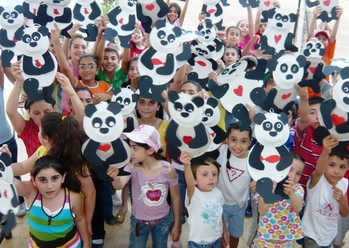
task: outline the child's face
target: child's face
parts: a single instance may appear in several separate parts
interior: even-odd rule
[[[309,121],[309,125],[311,126],[315,129],[319,126],[320,126],[319,120],[318,117],[318,112],[320,107],[320,103],[315,103],[317,104],[312,104],[314,105],[309,106],[309,116],[310,120]]]
[[[33,181],[34,184],[37,188],[40,193],[46,198],[52,198],[56,197],[59,193],[62,187],[63,182],[64,184],[65,175],[62,175],[58,172],[52,168],[45,168],[40,171],[36,176]]]
[[[115,72],[115,71],[119,66],[119,60],[116,53],[114,52],[104,52],[104,54],[102,64],[104,70],[108,72]]]
[[[218,180],[218,171],[217,167],[211,164],[207,165],[202,165],[197,168],[196,175],[196,179],[195,181],[198,188],[199,189],[204,192],[209,192],[215,187],[216,187]]]
[[[181,92],[182,92],[193,97],[198,95],[199,91],[198,93],[197,87],[194,84],[190,83],[187,83],[183,84],[181,88]]]
[[[77,92],[77,94],[79,98],[82,102],[84,106],[85,106],[93,102],[92,96],[91,95],[89,91],[85,90],[81,90]]]
[[[276,85],[274,80],[273,77],[269,77],[271,78],[268,78],[264,86],[264,89],[265,93],[269,93],[272,88]]]
[[[325,174],[326,178],[331,185],[336,185],[344,176],[347,170],[348,166],[348,159],[345,158],[343,159],[335,155],[329,157],[328,163],[325,170]]]
[[[223,55],[223,59],[225,63],[226,66],[229,66],[237,62],[239,58],[239,56],[236,50],[237,49],[231,48],[227,48],[224,53]]]
[[[227,39],[227,44],[235,45],[239,42],[240,38],[240,30],[237,28],[230,28],[229,32],[228,30]]]
[[[98,68],[93,58],[89,57],[85,57],[80,60],[79,67],[79,74],[81,77],[83,81],[95,81],[95,76],[96,76],[98,72]]]
[[[304,163],[301,161],[297,159],[293,159],[290,170],[288,174],[288,177],[293,179],[294,181],[294,183],[298,183],[303,172],[304,167]]]
[[[131,40],[136,44],[141,44],[143,41],[143,35],[141,31],[142,30],[137,29],[132,33],[132,37]]]
[[[317,35],[316,37],[324,46],[326,48],[328,44],[328,40],[326,36],[322,34]]]
[[[130,141],[131,155],[131,160],[133,164],[138,164],[143,162],[150,154],[147,152],[151,149],[147,150],[143,147],[139,146],[139,145],[132,141]]]
[[[141,119],[151,119],[155,117],[156,112],[159,108],[159,103],[152,99],[144,98],[141,97],[138,101],[137,104],[137,110],[138,110],[141,117]]]
[[[171,7],[168,14],[167,15],[168,18],[170,22],[170,23],[174,24],[173,23],[178,17],[178,13],[175,7]]]
[[[247,36],[249,29],[248,23],[247,20],[242,20],[241,22],[240,20],[238,27],[241,31],[241,36],[243,37]]]
[[[54,111],[54,109],[51,104],[48,103],[43,100],[39,101],[37,101],[31,104],[29,110],[28,108],[28,113],[30,117],[34,122],[37,126],[40,126],[42,117],[45,115],[43,114],[49,113]]]
[[[72,60],[77,62],[82,55],[87,54],[88,50],[87,42],[84,40],[80,38],[75,38],[72,42],[70,49],[70,55]]]
[[[263,34],[267,27],[267,22],[262,22],[264,23],[260,23],[259,28],[260,35],[261,34]]]
[[[134,61],[132,61],[129,68],[128,75],[130,79],[133,79],[138,77],[139,76],[138,65],[138,61],[136,60]]]
[[[229,150],[232,154],[238,158],[246,158],[248,154],[248,148],[251,143],[251,138],[248,131],[241,131],[233,128],[228,137],[228,146]]]

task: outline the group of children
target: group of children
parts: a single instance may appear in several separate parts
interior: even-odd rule
[[[180,247],[181,225],[187,220],[189,228],[188,241],[182,247],[237,247],[244,231],[245,210],[252,190],[254,213],[248,247],[295,247],[295,242],[304,239],[303,247],[330,247],[333,241],[334,247],[341,247],[349,222],[345,217],[349,212],[347,196],[348,180],[344,178],[348,167],[348,155],[336,151],[339,139],[331,135],[327,136],[320,145],[315,142],[313,132],[320,125],[317,114],[321,103],[326,96],[310,96],[306,89],[299,88],[298,119],[293,119],[297,112],[290,112],[290,127],[294,132],[294,141],[290,147],[293,160],[287,178],[282,185],[283,191],[289,198],[268,205],[256,192],[256,185],[247,171],[247,157],[254,140],[252,127],[242,129],[241,125],[221,107],[221,119],[218,125],[227,133],[226,141],[219,147],[219,156],[196,161],[189,152],[182,151],[179,161],[170,160],[166,155],[166,134],[168,123],[167,103],[161,103],[140,96],[137,105],[139,127],[123,134],[131,150],[131,162],[123,169],[131,175],[119,177],[117,168],[109,167],[107,173],[113,180],[111,184],[98,179],[80,152],[86,136],[81,125],[85,106],[111,100],[115,88],[128,87],[133,91],[137,91],[139,74],[137,67],[138,57],[148,46],[142,26],[137,26],[130,41],[131,48],[123,50],[121,56],[114,47],[107,47],[103,32],[107,25],[102,20],[97,39],[90,54],[88,50],[89,45],[82,36],[73,34],[80,27],[76,24],[70,31],[72,38],[61,42],[58,28],[51,30],[51,50],[56,56],[60,71],[56,76],[55,106],[42,100],[28,100],[22,90],[23,80],[20,62],[13,62],[10,75],[8,70],[0,70],[0,116],[5,117],[5,106],[3,98],[4,72],[14,84],[6,106],[6,113],[14,130],[24,142],[29,159],[17,163],[17,149],[9,125],[1,124],[0,131],[1,152],[12,154],[13,160],[11,167],[14,177],[30,173],[31,181],[13,180],[19,195],[23,196],[30,236],[29,247],[103,247],[105,235],[104,220],[109,224],[123,223],[127,209],[128,189],[131,197],[131,213],[129,247],[145,247],[151,232],[153,247],[167,247],[169,236],[173,247]],[[245,55],[255,53],[254,46],[265,27],[266,23],[258,23],[259,30],[255,33],[251,11],[248,7],[248,19],[226,29],[225,50],[221,60],[224,68],[235,63]],[[210,95],[198,83],[185,80],[190,68],[183,66],[177,72],[169,87],[192,97],[198,96],[206,98]],[[182,9],[177,3],[168,3],[170,10],[166,20],[173,25],[182,26],[189,2],[186,0]],[[335,38],[343,8],[337,7],[338,18],[329,36],[325,30],[314,34],[334,51]],[[122,206],[116,220],[112,213],[111,186],[116,190],[125,190]],[[25,102],[27,119],[17,111],[20,94]],[[272,76],[265,78],[265,90]],[[208,75],[215,81],[218,72]],[[319,13],[318,8],[314,13],[315,18]],[[122,64],[119,69],[119,62],[122,58]]]

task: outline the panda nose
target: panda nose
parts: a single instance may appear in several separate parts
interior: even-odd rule
[[[312,54],[313,53],[316,52],[316,49],[311,49]]]
[[[293,79],[293,75],[289,74],[286,76],[287,81],[288,80]]]
[[[169,43],[168,42],[163,40],[159,43],[161,43],[161,45],[165,46]]]
[[[100,131],[103,135],[104,134],[108,133],[109,129],[107,128],[101,128]]]
[[[182,112],[181,115],[182,117],[186,118],[190,115],[186,112]]]
[[[205,117],[201,120],[204,122],[205,122],[209,119],[206,117]]]
[[[37,42],[31,42],[29,45],[32,47],[36,47],[37,46]]]
[[[277,23],[276,26],[280,28],[284,27],[283,26],[283,24],[281,23]]]
[[[9,19],[8,22],[9,23],[11,24],[15,22],[14,21],[13,19]]]
[[[277,134],[277,132],[275,131],[271,131],[269,132],[270,136],[275,137]]]

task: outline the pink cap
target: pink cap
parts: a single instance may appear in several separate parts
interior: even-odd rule
[[[316,31],[315,37],[319,36],[317,35],[322,35],[327,36],[325,37],[329,40],[330,37],[327,31],[325,30],[321,30],[317,32]]]
[[[129,139],[137,143],[146,144],[153,148],[156,152],[161,148],[160,136],[157,130],[157,129],[152,126],[148,125],[140,125],[139,127],[135,128],[132,132],[128,133],[122,133]]]

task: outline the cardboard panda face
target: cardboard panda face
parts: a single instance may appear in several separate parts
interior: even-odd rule
[[[312,39],[307,42],[303,51],[303,55],[308,58],[316,58],[321,59],[322,57],[325,53],[325,48],[323,44],[317,39]]]
[[[208,127],[212,127],[218,124],[218,123],[220,119],[220,113],[218,105],[218,101],[216,98],[210,97],[205,100],[204,109],[204,115],[202,121],[203,124]]]
[[[71,2],[71,0],[57,0],[59,1],[55,0],[45,0],[42,2],[48,5],[61,6],[59,7],[68,6]]]
[[[198,30],[200,33],[200,35],[198,37],[199,42],[209,42],[213,41],[216,37],[217,36],[215,28],[212,27],[212,22],[211,20],[206,18],[202,24],[198,26]]]
[[[246,67],[247,69],[248,62],[245,60],[243,60],[233,64],[224,69],[221,73],[219,73],[217,77],[217,81],[222,85],[223,84],[228,84],[232,81],[238,78],[242,75],[244,74]]]
[[[275,12],[272,18],[268,19],[268,29],[269,27],[279,31],[286,30],[290,30],[293,28],[294,22],[293,18],[294,20],[293,14],[292,14],[287,10],[280,8],[275,8]]]
[[[180,38],[182,32],[180,28],[167,24],[164,20],[159,20],[155,23],[155,27],[151,30],[150,35],[150,42],[152,47],[157,51],[163,52],[167,54],[168,53],[174,53],[175,50],[178,49],[179,45],[180,45],[180,41],[179,36]]]
[[[274,113],[268,113],[264,114],[260,113],[257,113],[254,118],[255,124],[255,134],[257,141],[261,144],[265,146],[272,146],[276,147],[284,145],[289,137],[289,133],[288,118],[286,114],[282,113],[278,114]]]
[[[123,1],[119,1],[119,5],[122,10],[123,11],[124,11],[128,13],[134,13],[135,7],[136,9],[137,0],[125,0]]]
[[[114,95],[112,97],[112,101],[116,102],[120,105],[121,109],[121,113],[122,115],[126,115],[132,112],[135,108],[138,98],[138,94],[135,94],[131,89],[127,88],[122,88],[114,91]]]
[[[1,27],[5,29],[9,29],[16,30],[23,25],[24,19],[23,10],[22,6],[18,5],[14,6],[7,6],[1,7],[0,5],[0,27]]]
[[[35,24],[35,25],[24,28],[23,30],[18,33],[16,33],[16,37],[18,41],[17,44],[18,47],[22,53],[23,54],[30,57],[37,57],[38,55],[42,55],[47,52],[47,51],[49,47],[49,31],[46,27],[39,25]]]
[[[335,85],[333,89],[333,97],[336,102],[337,107],[342,110],[346,112],[349,112],[349,68],[346,68],[341,71],[339,79]]]
[[[104,143],[111,142],[119,138],[124,128],[123,117],[120,112],[121,109],[118,103],[114,102],[108,103],[102,102],[97,105],[90,104],[86,106],[85,111],[85,116],[83,120],[83,126],[86,133],[89,138],[97,142]]]
[[[295,84],[299,83],[303,78],[305,72],[304,68],[306,64],[306,61],[304,56],[300,55],[297,57],[293,55],[289,54],[286,54],[277,59],[277,63],[276,67],[273,71],[273,77],[275,81],[276,85],[277,85],[281,88],[286,89],[293,88]]]
[[[204,110],[204,100],[200,97],[196,97],[192,98],[184,93],[178,93],[173,91],[169,91],[169,102],[168,106],[171,117],[179,126],[188,127],[193,127],[201,123],[202,121]]]
[[[212,45],[208,45],[205,43],[197,42],[193,42],[191,47],[192,53],[198,56],[200,56],[209,59],[213,57],[215,51],[215,47]]]

